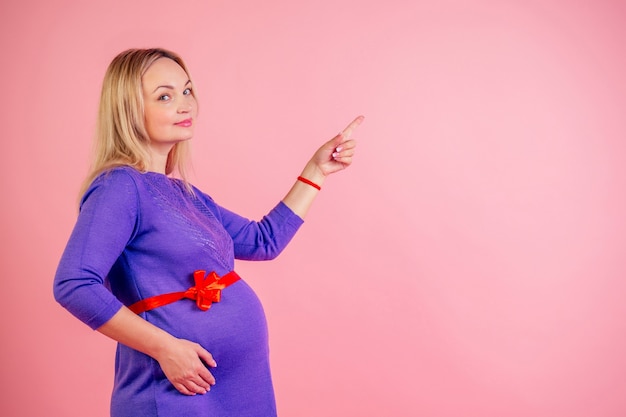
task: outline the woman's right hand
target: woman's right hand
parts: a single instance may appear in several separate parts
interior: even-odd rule
[[[177,338],[150,323],[131,311],[126,307],[122,307],[112,318],[97,330],[103,334],[123,344],[146,354],[158,361],[167,378],[180,393],[188,395],[204,394],[209,391],[211,386],[215,384],[215,379],[207,367],[216,367],[217,364],[210,353],[200,345],[191,341]]]
[[[208,392],[211,386],[215,384],[215,379],[209,370],[206,365],[216,368],[217,364],[210,353],[199,344],[183,339],[172,338],[155,357],[162,369],[168,379],[177,390],[183,394],[188,395],[204,394]]]

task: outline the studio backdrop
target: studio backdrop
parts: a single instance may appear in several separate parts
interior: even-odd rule
[[[236,267],[260,296],[268,317],[273,375],[280,416],[375,417],[502,417],[616,417],[626,415],[626,302],[626,218],[626,83],[626,5],[620,1],[494,0],[391,0],[380,2],[345,0],[62,1],[25,0],[0,4],[2,62],[0,66],[1,214],[0,304],[2,416],[107,417],[113,375],[114,343],[70,316],[52,297],[52,278],[76,218],[79,187],[88,169],[102,77],[110,60],[125,48],[162,46],[182,54],[190,69],[201,108],[193,148],[193,183],[225,207],[250,218],[260,218],[283,197],[314,150],[361,113],[367,118],[354,135],[359,144],[353,167],[329,178],[296,238],[278,259],[265,263],[239,262]]]

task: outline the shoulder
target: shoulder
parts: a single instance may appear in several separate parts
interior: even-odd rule
[[[128,167],[119,167],[110,169],[98,175],[93,181],[81,199],[79,210],[79,223],[87,230],[93,230],[102,235],[110,233],[127,233],[131,239],[141,226],[141,208],[139,194],[136,179],[140,173]]]
[[[96,186],[101,185],[112,183],[133,181],[134,182],[138,180],[143,174],[137,170],[129,166],[119,166],[110,168],[98,174],[92,183],[92,186]]]
[[[126,200],[136,200],[138,192],[138,184],[141,183],[141,173],[133,168],[126,166],[121,166],[109,169],[98,175],[93,181],[81,199],[81,205],[90,199],[99,199],[103,198],[121,201]]]

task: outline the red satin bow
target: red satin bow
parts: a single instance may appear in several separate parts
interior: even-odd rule
[[[219,276],[213,271],[205,277],[205,271],[199,270],[194,272],[194,276],[195,286],[188,289],[184,294],[184,298],[188,298],[196,301],[197,307],[204,311],[208,310],[211,306],[212,302],[219,302],[221,299],[221,290],[225,288],[225,284],[218,282]]]
[[[186,291],[163,294],[156,296],[150,297],[135,303],[128,308],[137,314],[157,308],[180,300],[184,298],[195,300],[198,307],[204,311],[208,310],[213,302],[219,302],[221,299],[221,290],[241,279],[233,270],[220,278],[213,270],[207,276],[205,270],[198,270],[194,272],[194,279],[195,285]]]

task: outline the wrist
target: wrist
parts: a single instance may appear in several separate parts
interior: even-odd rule
[[[144,352],[159,362],[168,357],[173,349],[175,349],[175,346],[178,339],[172,335],[168,333],[163,331],[163,333],[154,334],[150,340],[148,349]]]
[[[306,178],[302,176],[298,176],[300,177],[297,177],[297,180],[314,188],[318,190],[319,191],[321,190],[321,186],[318,184],[314,182],[309,180]]]
[[[324,182],[326,177],[320,169],[314,164],[308,163],[303,170],[299,176],[321,187]]]

